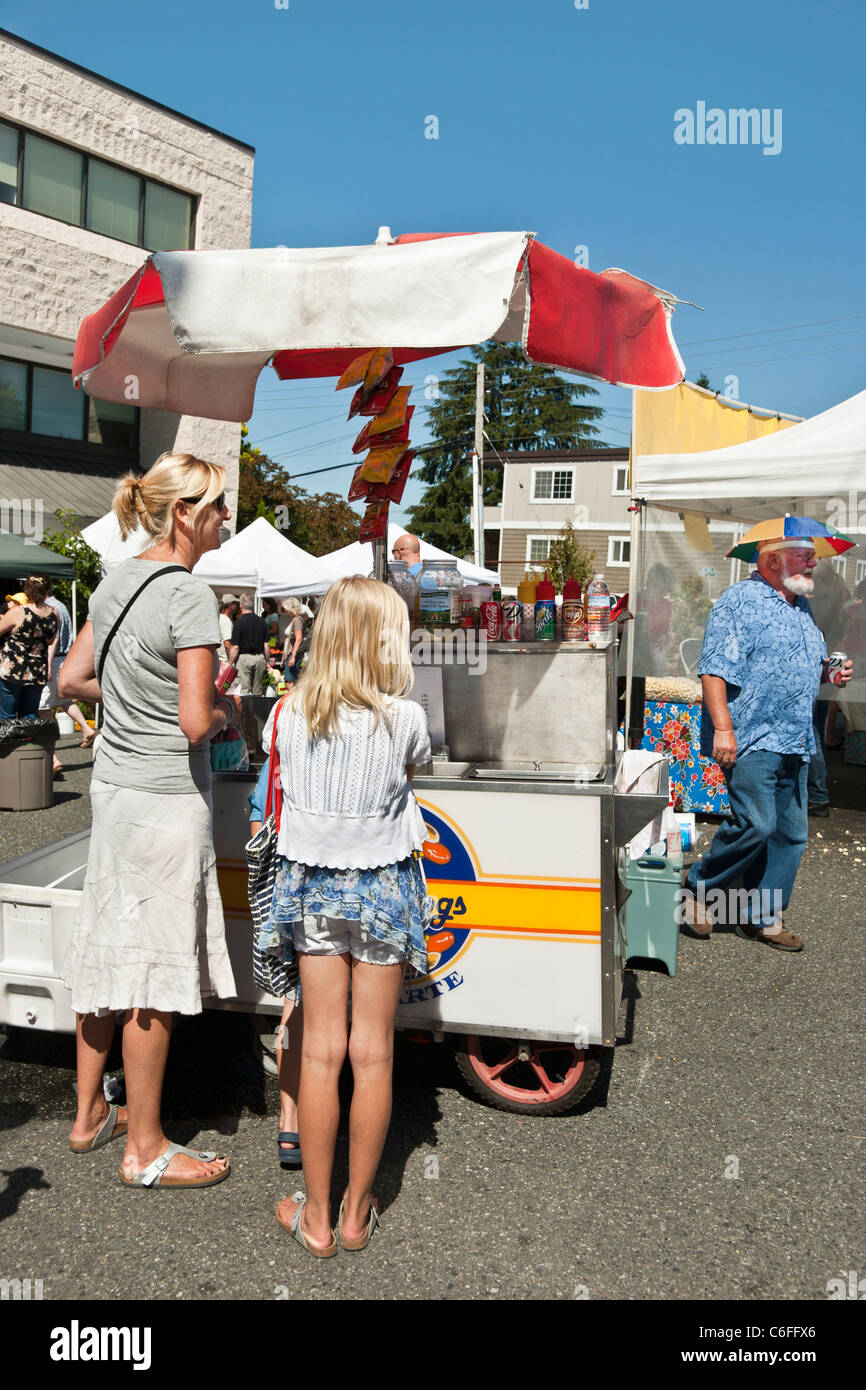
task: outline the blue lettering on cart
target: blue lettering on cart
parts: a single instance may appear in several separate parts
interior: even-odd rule
[[[423,986],[411,988],[404,992],[400,1002],[404,1005],[429,1002],[437,997],[450,992],[461,985],[464,981],[463,975],[457,971],[453,971],[440,979]]]
[[[432,925],[438,928],[443,926],[454,917],[465,915],[467,910],[462,895],[455,900],[448,897],[439,898],[437,905],[437,915],[433,920]]]

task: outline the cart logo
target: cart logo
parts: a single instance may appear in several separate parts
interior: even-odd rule
[[[455,881],[475,883],[476,875],[471,856],[453,826],[425,805],[422,809],[426,831],[422,854],[429,895],[433,903],[433,914],[426,931],[428,954],[428,980],[443,975],[452,961],[462,953],[468,941],[471,929],[463,924],[467,910],[463,896],[454,893]],[[447,895],[437,896],[436,880],[445,880],[450,887]],[[462,982],[462,976],[447,976],[449,990]]]

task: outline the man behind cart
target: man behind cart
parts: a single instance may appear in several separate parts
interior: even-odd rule
[[[827,652],[806,597],[813,589],[812,575],[816,562],[814,541],[807,536],[761,540],[754,574],[724,592],[709,613],[699,668],[703,691],[701,753],[719,763],[727,784],[732,818],[719,828],[707,853],[690,868],[684,880],[686,922],[698,936],[709,937],[713,925],[734,923],[739,936],[782,951],[802,951],[804,942],[785,925],[784,917],[808,834],[807,779],[810,755],[814,750],[813,709],[820,683],[827,678]],[[842,667],[842,685],[851,680],[852,662]],[[739,882],[746,891],[733,890]]]

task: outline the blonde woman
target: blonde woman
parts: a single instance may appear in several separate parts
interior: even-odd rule
[[[290,617],[285,633],[283,648],[283,662],[285,681],[290,684],[296,681],[300,673],[300,649],[304,633],[304,625],[301,606],[297,599],[287,597],[282,604],[283,611]]]
[[[115,567],[92,595],[89,619],[72,647],[59,679],[60,695],[104,704],[104,734],[95,758],[91,788],[93,826],[80,916],[64,975],[78,1019],[78,1111],[69,1142],[75,1152],[89,1151],[126,1132],[121,1178],[126,1185],[165,1188],[210,1186],[229,1176],[228,1160],[169,1143],[161,1126],[160,1103],[173,1012],[198,1014],[204,996],[234,997],[236,990],[226,947],[213,844],[209,740],[237,717],[238,701],[214,695],[215,654],[221,638],[216,600],[208,586],[189,573],[201,555],[219,547],[219,529],[229,515],[224,498],[224,469],[188,454],[163,454],[144,477],[127,476],[118,485],[113,505],[124,538],[141,525],[154,541],[142,554]],[[128,1112],[105,1106],[103,1076],[117,1012],[124,1012],[123,1053]]]
[[[307,1196],[279,1203],[276,1218],[309,1253],[323,1258],[337,1254],[338,1240],[347,1251],[364,1248],[378,1222],[378,1203],[372,1190],[390,1119],[394,1021],[405,967],[426,970],[425,928],[429,908],[419,857],[426,830],[410,785],[413,766],[431,757],[426,717],[420,706],[401,698],[412,686],[407,607],[396,591],[377,581],[354,576],[339,581],[328,591],[319,610],[304,678],[287,696],[276,727],[283,804],[277,850],[281,856],[270,921],[258,940],[263,949],[287,956],[298,951],[304,1015],[299,1101],[299,1129]],[[347,1051],[355,1080],[350,1115],[349,1183],[340,1205],[336,1237],[331,1229],[330,1188],[339,1115],[338,1080]],[[273,713],[262,738],[269,752]],[[346,1023],[350,985],[352,996],[351,1034]]]

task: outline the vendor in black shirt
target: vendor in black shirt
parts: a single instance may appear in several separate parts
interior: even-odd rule
[[[269,653],[269,635],[267,623],[253,612],[254,600],[252,593],[243,593],[240,598],[240,614],[234,624],[228,648],[229,663],[237,667],[240,681],[239,691],[241,695],[250,694],[263,695],[266,660]]]

